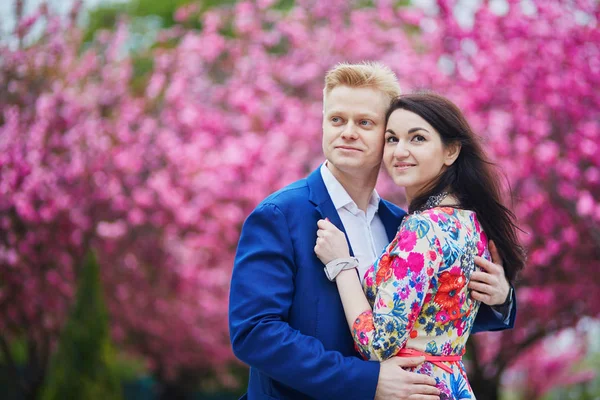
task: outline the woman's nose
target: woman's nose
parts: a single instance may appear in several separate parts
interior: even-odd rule
[[[408,156],[409,152],[406,146],[406,144],[401,141],[399,141],[396,145],[394,151],[394,157],[399,158],[404,158]]]

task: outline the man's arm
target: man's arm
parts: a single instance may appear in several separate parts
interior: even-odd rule
[[[367,362],[354,357],[345,357],[339,352],[326,350],[318,339],[302,334],[288,325],[288,318],[294,292],[294,252],[286,219],[275,204],[262,204],[250,215],[243,227],[235,260],[230,292],[229,323],[233,351],[239,359],[263,372],[279,382],[315,398],[337,398],[360,399],[375,397],[380,367],[379,363]]]
[[[490,241],[490,251],[492,258],[492,262],[486,260],[480,257],[475,257],[475,262],[482,270],[473,273],[468,287],[472,290],[471,294],[473,298],[483,303],[480,308],[473,329],[473,333],[484,331],[495,331],[513,328],[517,309],[515,292],[506,278],[500,257],[494,242]]]

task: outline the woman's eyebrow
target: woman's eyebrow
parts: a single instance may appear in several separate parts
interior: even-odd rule
[[[429,133],[430,132],[426,129],[421,127],[414,127],[416,128],[411,128],[408,132],[408,134],[410,134],[420,130],[422,130]]]

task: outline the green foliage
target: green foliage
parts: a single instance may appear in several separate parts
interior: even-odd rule
[[[91,41],[98,30],[107,29],[111,29],[115,27],[120,14],[126,13],[127,5],[118,3],[119,4],[100,5],[88,12],[84,39],[85,43]]]
[[[139,95],[143,95],[146,85],[154,67],[154,60],[151,56],[147,55],[137,55],[132,58],[133,66],[133,78],[131,84],[131,86],[135,94]]]
[[[9,347],[10,355],[15,363],[15,364],[19,365],[23,365],[26,363],[28,350],[27,349],[27,342],[25,337],[18,337],[10,340],[9,343]],[[8,360],[4,353],[5,352],[0,351],[0,364],[7,364]]]
[[[123,352],[119,352],[111,363],[111,369],[118,378],[121,383],[130,382],[138,380],[143,377],[147,377],[149,373],[147,366],[141,358]]]
[[[273,8],[284,11],[288,11],[288,10],[292,9],[295,4],[295,1],[293,0],[279,0],[274,6]]]
[[[173,17],[176,10],[181,6],[194,3],[201,3],[197,0],[175,0],[167,1],[145,0],[131,0],[128,9],[128,16],[137,17],[158,16],[162,21],[162,27],[169,27],[175,24]]]
[[[198,4],[200,10],[203,11],[217,6],[230,5],[235,4],[237,0],[170,0],[166,1],[146,0],[129,0],[128,2],[105,5],[101,5],[89,11],[87,17],[85,40],[90,41],[98,30],[103,29],[113,29],[120,17],[127,17],[131,19],[136,19],[150,17],[159,18],[161,27],[166,28],[175,25],[174,14],[179,7],[190,4]],[[280,0],[281,8],[290,8],[293,4],[293,0]],[[199,24],[195,24],[192,28],[200,28]]]
[[[79,280],[75,305],[60,339],[57,352],[51,364],[47,385],[42,398],[46,400],[79,399],[122,399],[120,383],[112,368],[115,356],[110,340],[108,316],[104,301],[99,274],[99,267],[94,254],[90,252],[87,256]]]

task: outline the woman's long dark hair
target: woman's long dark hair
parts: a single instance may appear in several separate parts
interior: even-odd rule
[[[502,203],[500,179],[494,164],[490,162],[482,148],[479,139],[472,130],[459,108],[449,100],[437,94],[428,92],[402,95],[393,101],[386,115],[386,125],[395,110],[402,109],[415,113],[428,122],[439,134],[444,146],[460,143],[461,147],[459,155],[455,162],[441,173],[439,177],[418,194],[410,203],[409,212],[423,208],[430,196],[448,191],[460,201],[459,208],[474,210],[488,238],[494,241],[502,259],[505,273],[509,281],[513,282],[520,270],[524,267],[526,259],[524,250],[519,242],[515,215]]]

